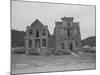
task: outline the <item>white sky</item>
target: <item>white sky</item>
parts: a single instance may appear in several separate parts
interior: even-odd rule
[[[75,5],[59,4],[55,4],[41,3],[31,2],[27,2],[13,1],[12,4],[12,29],[14,29],[24,31],[26,30],[26,26],[30,26],[32,22],[34,22],[35,19],[39,19],[44,25],[48,25],[49,32],[52,34],[54,30],[55,22],[56,21],[61,21],[60,19],[65,16],[68,17],[72,17],[76,18],[73,20],[76,22],[80,22],[80,27],[81,35],[82,39],[86,38],[90,36],[94,36],[95,34],[95,7],[93,6],[85,6]]]

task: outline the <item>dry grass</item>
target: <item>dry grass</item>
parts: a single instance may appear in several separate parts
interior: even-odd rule
[[[95,55],[90,55],[92,56],[86,55],[76,56],[76,57],[71,55],[67,55],[55,56],[39,56],[27,55],[29,56],[22,54],[12,54],[12,59],[11,63],[12,61],[12,67],[11,65],[12,69],[12,73],[14,74],[17,73],[28,73],[41,72],[56,71],[70,70],[74,70],[89,69],[95,69],[95,60],[96,62],[95,57]]]

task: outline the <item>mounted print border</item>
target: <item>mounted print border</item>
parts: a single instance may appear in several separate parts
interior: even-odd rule
[[[77,4],[57,3],[42,2],[32,1],[23,1],[11,0],[11,48],[11,74],[30,74],[34,73],[51,72],[57,72],[72,71],[87,70],[91,70],[96,69],[96,6],[94,5],[85,5]]]

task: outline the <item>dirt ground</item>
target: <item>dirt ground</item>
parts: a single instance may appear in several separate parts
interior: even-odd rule
[[[92,56],[86,55],[80,55],[78,56],[68,55],[52,56],[36,56],[32,55],[18,54],[12,54],[11,65],[11,72],[12,74],[27,73],[31,73],[44,72],[59,71],[67,71],[72,70],[70,71],[75,70],[80,70],[95,69],[96,67],[96,60],[95,55],[90,55]]]

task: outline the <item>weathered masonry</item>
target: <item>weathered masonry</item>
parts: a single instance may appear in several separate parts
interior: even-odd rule
[[[48,47],[48,27],[43,25],[37,18],[31,25],[32,26],[27,26],[26,34],[25,39],[25,44],[26,54],[42,54],[42,53],[44,49],[44,53],[45,51]]]
[[[52,35],[50,35],[48,30],[48,26],[44,25],[37,19],[30,25],[32,26],[27,26],[25,40],[25,44],[26,54],[36,54],[43,55],[47,53],[53,53],[57,54],[62,53],[67,53],[74,52],[78,51],[81,47],[81,36],[80,31],[79,22],[73,22],[74,18],[72,17],[64,17],[60,19],[63,21],[59,22],[55,22],[54,34]],[[50,49],[52,45],[52,50],[50,50]]]
[[[79,22],[73,22],[74,18],[72,17],[65,17],[60,19],[62,19],[62,22],[57,22],[56,21],[55,26],[56,24],[54,32],[55,40],[55,47],[54,45],[55,49],[55,53],[62,52],[66,52],[67,53],[73,51],[74,52],[80,49],[78,48],[81,48],[81,38],[80,31]]]

